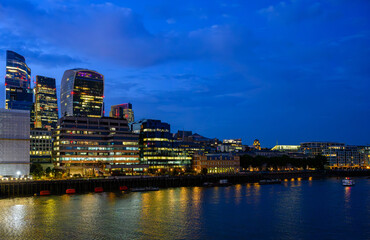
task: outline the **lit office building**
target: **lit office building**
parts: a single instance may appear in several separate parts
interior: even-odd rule
[[[222,152],[239,152],[243,151],[242,140],[240,139],[224,139],[222,143],[223,144],[218,145],[217,147],[217,151]]]
[[[331,146],[343,146],[344,148],[345,144],[344,143],[330,142],[306,142],[300,144],[300,149],[304,154],[309,155],[315,156],[318,155],[323,155],[323,153],[324,149],[326,149]]]
[[[300,145],[276,145],[270,150],[274,151],[287,152],[298,152],[300,149]]]
[[[119,118],[124,118],[130,123],[134,122],[134,113],[132,109],[132,104],[130,103],[126,103],[122,104],[111,106],[110,117]]]
[[[172,135],[170,132],[170,125],[159,120],[146,119],[133,123],[131,126],[134,133],[140,134],[140,141],[139,139],[141,161],[146,164],[147,164],[152,168],[178,168],[190,167],[191,162],[191,158],[183,149],[175,148],[173,146],[173,141]]]
[[[99,118],[104,115],[103,103],[104,93],[104,76],[101,74],[95,71],[84,69],[73,69],[65,71],[61,83],[61,95],[60,99],[61,103],[61,116],[91,117]]]
[[[6,109],[31,110],[33,102],[33,93],[31,87],[30,79],[31,71],[27,65],[24,57],[12,51],[6,51],[6,74],[5,78],[6,98]]]
[[[130,132],[128,127],[127,120],[123,119],[118,119],[107,117],[98,118],[65,116],[58,120],[58,124],[53,136],[54,140],[53,149],[53,158],[57,166],[65,167],[70,174],[93,175],[103,174],[107,169],[111,169],[113,165],[115,169],[119,168],[123,169],[132,165],[140,163],[139,156],[138,140],[139,136]]]
[[[35,128],[46,128],[50,130],[55,129],[58,119],[58,107],[57,100],[55,79],[41,76],[36,76],[35,97],[35,108],[34,112],[35,116],[35,122],[34,124]]]
[[[366,167],[367,165],[365,147],[361,146],[354,146],[334,145],[330,145],[325,148],[322,153],[323,156],[327,157],[329,165],[332,168],[357,168]]]
[[[52,163],[52,142],[51,133],[52,132],[47,129],[31,129],[30,132],[30,159],[31,163],[39,163],[43,164],[48,163],[48,164]]]
[[[22,175],[29,175],[30,167],[30,111],[20,110],[14,110],[0,109],[0,176],[7,176],[18,177]]]

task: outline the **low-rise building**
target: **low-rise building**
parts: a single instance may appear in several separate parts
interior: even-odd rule
[[[274,151],[287,152],[296,152],[300,151],[300,145],[276,145],[270,150]]]
[[[311,155],[315,156],[319,155],[323,155],[323,151],[329,147],[332,146],[345,146],[345,144],[344,143],[330,142],[305,142],[300,144],[300,151],[307,155]]]
[[[191,166],[191,156],[188,155],[186,149],[181,147],[177,144],[177,140],[175,140],[170,132],[170,124],[163,122],[159,120],[149,119],[145,119],[136,122],[131,125],[132,131],[135,133],[140,134],[140,155],[142,164],[148,164],[151,169],[160,169],[183,168],[187,168]]]
[[[50,164],[52,163],[52,136],[51,132],[47,129],[40,128],[30,129],[30,159],[31,163]]]
[[[240,139],[224,139],[222,143],[217,146],[217,151],[220,152],[242,152],[243,150],[242,140]]]
[[[53,158],[56,165],[66,169],[71,174],[92,175],[103,174],[108,171],[107,165],[119,165],[123,167],[129,165],[139,164],[139,152],[138,141],[139,135],[131,133],[129,130],[127,120],[108,117],[95,118],[91,117],[81,117],[65,116],[58,120],[57,128],[53,135],[54,140],[53,149]]]
[[[329,146],[325,149],[323,151],[323,156],[326,156],[328,160],[329,166],[332,168],[358,168],[367,167],[367,160],[366,147],[362,146],[345,146],[339,145],[337,146]]]
[[[196,154],[193,156],[192,167],[195,172],[200,173],[207,171],[207,173],[213,174],[226,173],[235,173],[239,172],[240,168],[240,157],[236,155],[229,153],[219,153],[215,154],[204,154],[200,155]]]

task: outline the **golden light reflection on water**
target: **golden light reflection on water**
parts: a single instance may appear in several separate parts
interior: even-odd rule
[[[344,198],[346,205],[346,207],[349,207],[349,204],[351,200],[351,187],[344,187]]]
[[[185,234],[191,232],[192,228],[197,228],[201,212],[201,192],[203,189],[198,187],[192,188],[187,188],[183,187],[181,188],[177,188],[161,190],[156,192],[145,193],[141,193],[142,203],[142,207],[139,224],[143,235],[149,237],[154,235],[159,237],[161,239],[170,239],[174,237],[181,239],[187,238]],[[174,228],[170,226],[177,226]],[[179,226],[181,230],[179,232]]]
[[[236,184],[238,185],[235,185],[234,189],[235,197],[234,195],[235,203],[237,205],[241,202],[242,194],[242,185],[240,184]]]

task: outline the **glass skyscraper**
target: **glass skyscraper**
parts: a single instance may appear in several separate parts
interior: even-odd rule
[[[134,122],[134,113],[132,109],[132,104],[130,103],[125,103],[123,104],[115,105],[111,106],[110,117],[119,118],[121,119],[124,118],[130,123]]]
[[[84,69],[73,69],[65,71],[61,83],[61,116],[90,117],[102,117],[104,113],[103,105],[104,91],[104,76],[101,74],[95,71]]]
[[[45,128],[51,130],[55,128],[57,124],[58,118],[58,107],[57,100],[55,79],[47,77],[36,75],[35,98],[35,108],[34,112],[35,116],[35,128]]]
[[[31,110],[33,103],[33,92],[32,92],[30,79],[31,71],[27,65],[24,57],[17,53],[8,50],[6,54],[6,74],[5,78],[6,96],[6,109]]]

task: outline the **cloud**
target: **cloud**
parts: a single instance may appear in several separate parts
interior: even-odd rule
[[[91,58],[101,58],[125,66],[135,66],[139,67],[155,65],[164,62],[216,57],[223,58],[229,55],[228,50],[232,50],[236,43],[240,45],[238,33],[232,27],[225,25],[216,25],[189,32],[168,32],[153,34],[146,29],[140,17],[129,8],[120,7],[111,3],[99,4],[92,4],[77,7],[56,5],[45,10],[38,6],[26,1],[22,1],[28,8],[20,7],[20,2],[6,1],[1,4],[2,13],[0,17],[2,27],[18,32],[23,37],[31,37],[41,39],[51,45],[58,46],[67,51]],[[169,18],[171,24],[175,19]]]
[[[6,50],[11,50],[17,52],[26,57],[27,61],[37,64],[41,66],[49,67],[53,67],[68,66],[74,64],[82,63],[83,61],[80,59],[58,51],[48,44],[38,39],[31,37],[25,38],[14,33],[8,29],[0,28],[0,54],[5,57]]]
[[[297,23],[309,19],[317,17],[323,14],[324,12],[323,8],[323,4],[318,1],[304,0],[289,0],[287,1],[283,1],[275,5],[271,5],[265,8],[258,10],[257,12],[262,15],[267,17],[269,20],[274,21],[278,20],[282,21],[286,23]]]

